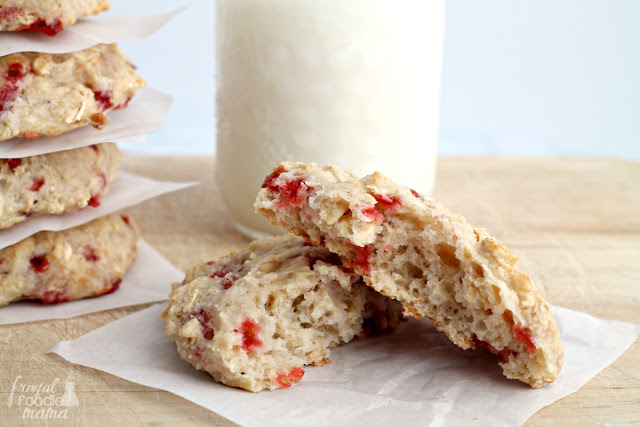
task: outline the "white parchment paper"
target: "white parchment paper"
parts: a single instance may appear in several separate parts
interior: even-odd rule
[[[101,131],[89,126],[85,126],[57,136],[48,137],[44,136],[35,139],[15,138],[0,142],[0,159],[7,158],[21,158],[81,147],[104,142],[116,142],[121,141],[138,142],[141,136],[154,132],[160,128],[165,120],[173,99],[165,93],[149,88],[143,88],[138,91],[126,108],[107,113],[108,122]]]
[[[198,184],[194,182],[164,182],[126,172],[120,171],[117,179],[111,186],[106,196],[102,199],[99,207],[94,208],[90,206],[77,211],[60,215],[49,215],[31,218],[10,228],[0,231],[0,249],[7,247],[43,230],[60,231],[81,225],[98,218],[138,204],[144,201],[163,194],[183,189]]]
[[[0,32],[0,56],[18,52],[40,52],[56,54],[79,51],[101,43],[112,43],[143,39],[158,30],[165,25],[187,7],[183,7],[172,12],[157,16],[136,16],[101,14],[94,17],[88,17],[78,20],[74,25],[51,37],[38,33],[25,31],[15,32]]]
[[[167,282],[183,280],[184,274],[172,265],[143,240],[140,240],[136,259],[125,275],[119,289],[116,292],[98,297],[52,305],[45,305],[35,302],[25,301],[11,304],[0,308],[0,324],[10,324],[44,320],[68,318],[109,309],[165,300],[169,293]]]
[[[71,362],[95,368],[137,383],[171,392],[245,426],[284,425],[333,426],[339,425],[378,426],[466,425],[479,426],[514,425],[522,423],[541,408],[577,390],[597,373],[617,359],[634,341],[640,332],[640,325],[598,319],[584,313],[557,307],[553,309],[566,348],[564,368],[556,382],[535,391],[522,383],[505,379],[493,356],[487,353],[466,352],[458,349],[424,319],[409,321],[393,334],[355,341],[331,351],[332,363],[319,368],[309,367],[302,381],[290,388],[254,394],[215,383],[209,375],[198,371],[179,358],[175,346],[164,333],[164,321],[159,317],[167,304],[160,304],[120,319],[72,341],[62,341],[49,350]]]

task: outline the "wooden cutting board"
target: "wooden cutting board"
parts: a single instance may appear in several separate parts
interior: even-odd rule
[[[440,159],[434,197],[465,216],[472,224],[483,227],[520,256],[520,266],[532,275],[539,288],[553,304],[587,312],[595,316],[640,323],[640,164],[634,161],[596,158],[519,158],[445,157]],[[75,383],[79,406],[70,408],[69,420],[78,425],[108,424],[159,423],[235,425],[220,416],[172,394],[132,383],[90,368],[72,365],[55,355],[44,355],[45,351],[59,341],[73,339],[146,306],[136,306],[77,317],[73,319],[0,326],[0,425],[22,423],[22,412],[7,405],[12,383],[19,374],[23,383],[50,383],[55,378],[68,378]],[[175,265],[183,270],[197,263],[215,258],[246,245],[247,240],[236,232],[219,198],[214,181],[214,158],[127,156],[122,169],[164,180],[200,180],[200,186],[151,200],[129,210],[140,225],[144,238]],[[640,339],[626,353],[577,392],[541,410],[528,420],[527,426],[566,424],[574,425],[640,423]]]

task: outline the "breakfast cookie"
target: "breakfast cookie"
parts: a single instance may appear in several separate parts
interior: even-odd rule
[[[65,54],[31,53],[17,53],[0,57],[0,142],[20,135],[26,138],[35,138],[42,135],[53,136],[90,124],[100,130],[107,122],[106,114],[112,110],[126,107],[138,88],[146,84],[137,74],[135,68],[115,44],[101,44],[82,51]]]
[[[329,350],[356,337],[394,329],[402,318],[400,304],[373,291],[364,284],[359,276],[343,266],[338,257],[322,248],[313,247],[297,236],[288,235],[283,237],[269,237],[253,242],[245,249],[216,261],[194,267],[188,272],[183,284],[174,284],[168,307],[163,316],[166,320],[166,332],[176,344],[180,356],[199,370],[209,372],[217,382],[255,392],[262,390],[287,387],[303,378],[305,365],[322,365],[329,362]]]
[[[0,31],[27,31],[38,32],[52,36],[74,24],[78,18],[96,14],[109,9],[109,2],[105,0],[3,0],[0,5]]]
[[[118,289],[124,275],[135,259],[139,233],[134,221],[124,214],[115,213],[74,228],[58,232],[42,231],[0,251],[0,307],[19,300],[38,300],[46,304],[51,304],[69,301],[111,293]]]
[[[116,179],[121,157],[121,153],[113,142],[96,145],[19,159],[0,159],[0,229],[8,228],[31,217],[46,214],[59,214],[83,208],[87,206],[97,207],[112,182]]]
[[[458,346],[464,349],[484,347],[497,356],[506,377],[522,381],[536,388],[555,380],[562,366],[564,349],[549,304],[540,294],[529,276],[516,268],[517,258],[482,229],[472,227],[463,217],[450,211],[434,200],[393,182],[378,172],[361,179],[336,167],[328,166],[321,168],[314,164],[283,162],[266,178],[255,204],[256,209],[275,224],[283,226],[340,256],[344,263],[362,275],[367,284],[377,291],[400,301],[406,313],[417,318],[427,317]]]

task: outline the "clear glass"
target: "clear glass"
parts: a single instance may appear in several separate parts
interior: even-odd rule
[[[444,0],[217,0],[217,155],[216,178],[224,201],[231,213],[238,229],[253,238],[266,233],[271,234],[279,231],[253,210],[253,203],[265,176],[280,162],[285,160],[337,165],[361,176],[380,171],[400,183],[427,194],[432,191],[435,170],[444,23]]]

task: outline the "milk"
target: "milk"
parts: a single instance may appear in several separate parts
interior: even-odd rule
[[[261,232],[274,232],[263,218],[254,212],[253,203],[265,176],[282,160],[334,164],[363,176],[378,170],[396,181],[426,194],[430,193],[434,182],[444,21],[444,0],[217,0],[217,181],[224,201],[240,230],[254,238]]]

